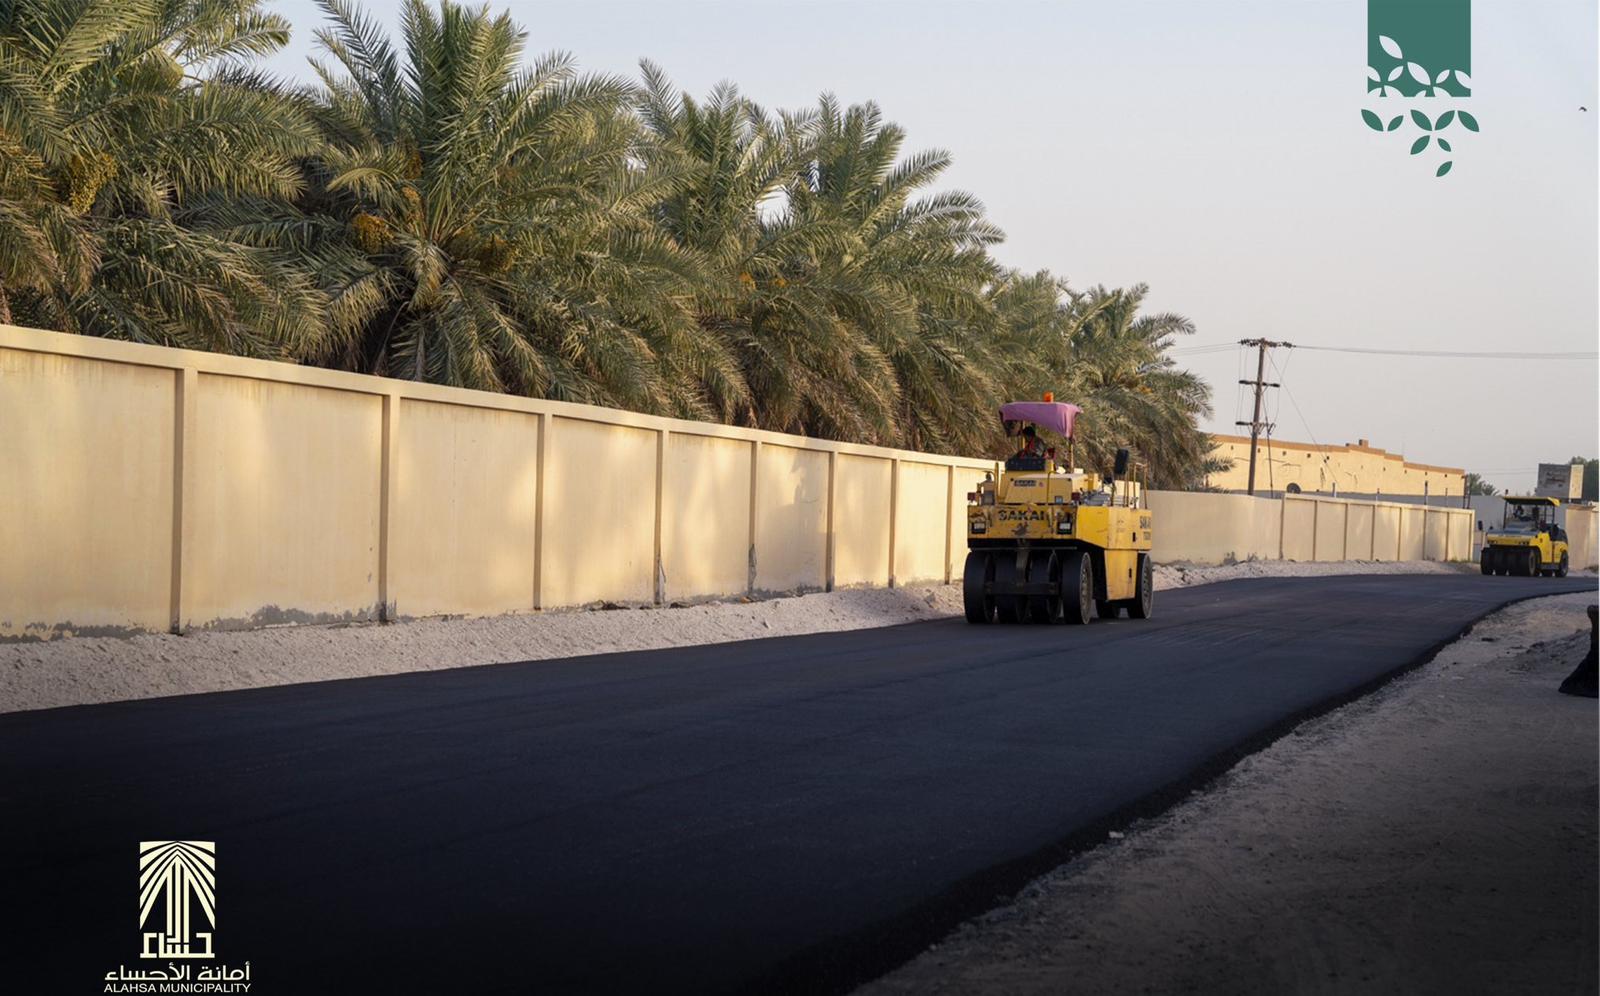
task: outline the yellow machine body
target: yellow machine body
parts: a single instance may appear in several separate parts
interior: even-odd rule
[[[1145,502],[1141,484],[1130,480],[1108,481],[1096,474],[1052,468],[1044,471],[1004,471],[997,480],[984,480],[969,498],[967,529],[970,568],[975,555],[1000,560],[997,578],[993,564],[982,578],[967,580],[1004,599],[1011,593],[1030,594],[1049,584],[1051,556],[1062,564],[1074,551],[1084,554],[1091,564],[1093,596],[1102,616],[1112,615],[1121,607],[1130,607],[1141,598],[1141,575],[1149,585],[1150,569],[1140,558],[1148,559],[1153,533],[1153,514]],[[1022,604],[1013,597],[1011,616],[1025,615]],[[1140,611],[1149,614],[1148,598]],[[1054,579],[1058,598],[1062,582]],[[1055,615],[1048,607],[1042,614]]]
[[[1505,497],[1505,514],[1501,525],[1487,529],[1480,564],[1482,573],[1519,576],[1563,576],[1567,575],[1570,550],[1567,536],[1556,521],[1556,513],[1561,504],[1559,499],[1535,496]]]

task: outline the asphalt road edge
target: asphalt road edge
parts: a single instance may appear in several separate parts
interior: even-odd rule
[[[1486,618],[1514,604],[1538,598],[1583,592],[1579,589],[1527,594],[1508,599],[1476,616],[1453,635],[1436,642],[1408,662],[1336,696],[1328,697],[1281,719],[1199,763],[1185,775],[1030,854],[970,875],[938,894],[901,913],[854,932],[826,940],[794,954],[738,989],[740,993],[813,994],[848,992],[900,966],[968,920],[1008,902],[1034,880],[1102,844],[1112,831],[1124,831],[1134,822],[1155,818],[1176,807],[1196,791],[1205,791],[1242,760],[1287,735],[1302,724],[1365,697],[1432,660],[1442,650],[1467,635]]]

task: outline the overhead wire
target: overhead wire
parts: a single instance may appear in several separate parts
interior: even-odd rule
[[[1352,354],[1440,358],[1515,360],[1554,360],[1563,361],[1600,359],[1600,351],[1562,351],[1548,352],[1508,350],[1502,351],[1429,350],[1423,349],[1393,349],[1347,346],[1329,346],[1295,343],[1288,348]],[[1238,345],[1231,342],[1221,342],[1179,347],[1167,351],[1172,356],[1196,356],[1222,352]]]

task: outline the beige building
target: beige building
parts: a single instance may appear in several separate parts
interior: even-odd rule
[[[1401,456],[1373,446],[1364,438],[1353,444],[1328,445],[1262,438],[1257,445],[1256,492],[1340,493],[1353,495],[1436,496],[1463,496],[1465,470],[1411,462]],[[1248,436],[1213,434],[1213,458],[1232,462],[1227,470],[1207,476],[1207,485],[1226,491],[1246,491],[1248,484],[1251,442]]]

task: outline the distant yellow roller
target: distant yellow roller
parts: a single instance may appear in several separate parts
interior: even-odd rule
[[[1561,503],[1557,498],[1520,496],[1504,498],[1505,510],[1502,524],[1487,531],[1480,561],[1481,572],[1485,575],[1542,576],[1565,577],[1569,567],[1569,546],[1566,533],[1556,522]]]

